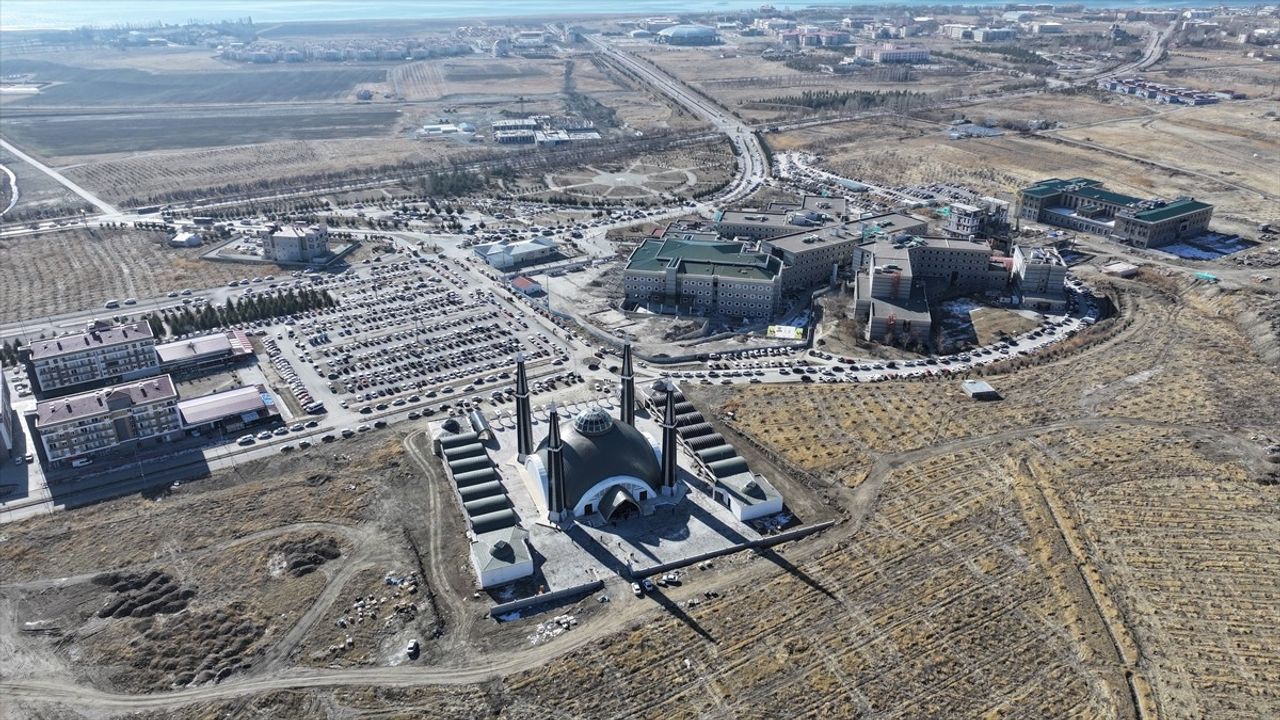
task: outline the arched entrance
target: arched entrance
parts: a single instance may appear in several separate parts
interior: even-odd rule
[[[635,499],[622,485],[615,485],[610,488],[602,495],[599,505],[599,511],[602,518],[610,523],[631,518],[641,514],[639,503]]]

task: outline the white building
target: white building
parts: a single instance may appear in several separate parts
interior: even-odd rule
[[[1012,28],[977,28],[972,31],[972,37],[974,41],[981,43],[987,43],[1008,42],[1016,39],[1016,31]]]
[[[1065,282],[1067,267],[1059,253],[1052,247],[1025,248],[1016,244],[1013,249],[1013,261],[1012,270],[1018,290],[1022,298],[1022,307],[1049,312],[1060,312],[1066,307]]]
[[[923,47],[913,47],[899,46],[892,43],[883,43],[872,46],[858,46],[857,51],[858,56],[879,64],[910,63],[927,63],[931,60],[928,49]]]
[[[538,261],[553,256],[557,251],[557,246],[551,238],[540,236],[526,240],[508,243],[499,242],[476,245],[473,250],[493,267],[500,269],[509,269]]]
[[[278,263],[293,264],[312,263],[327,259],[330,255],[328,229],[324,226],[291,225],[277,228],[272,225],[262,239],[264,259]]]
[[[197,232],[179,232],[169,239],[168,244],[172,247],[197,247],[201,245],[203,241],[201,234]]]

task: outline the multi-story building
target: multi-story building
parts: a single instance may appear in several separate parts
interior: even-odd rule
[[[7,460],[12,455],[17,434],[16,417],[12,409],[7,378],[5,374],[5,368],[0,362],[0,460]]]
[[[291,225],[277,228],[272,225],[262,239],[264,259],[279,263],[292,264],[312,263],[330,258],[328,230],[325,226]]]
[[[855,311],[866,318],[866,340],[897,342],[910,338],[922,343],[927,342],[932,332],[931,300],[1007,288],[1010,278],[1009,265],[994,256],[993,249],[985,242],[940,238],[911,237],[906,239],[869,241],[858,246],[856,262],[860,270],[854,285]]]
[[[846,209],[846,201],[842,198],[830,198],[818,196],[805,196],[800,203],[772,202],[764,209],[723,210],[715,215],[715,228],[724,237],[757,240],[796,233],[804,228],[824,227],[841,222]]]
[[[977,42],[984,43],[1009,42],[1016,38],[1016,30],[1012,28],[988,28],[976,28],[972,30],[972,39]]]
[[[155,348],[155,338],[147,321],[114,326],[98,320],[82,333],[35,341],[24,349],[24,356],[28,358],[30,372],[42,394],[55,394],[154,375],[160,370]]]
[[[34,424],[47,460],[51,465],[58,466],[91,458],[95,455],[130,444],[167,441],[181,432],[181,421],[177,409],[177,394],[169,375],[152,378],[40,402],[35,411]]]
[[[634,250],[624,272],[623,285],[627,302],[658,312],[698,314],[753,319],[767,319],[781,302],[782,261],[750,244],[717,240],[712,233],[688,233],[678,237],[646,240]]]
[[[942,229],[948,236],[961,238],[1000,235],[1008,230],[1009,203],[992,197],[982,197],[974,203],[951,203],[945,212],[946,220]]]
[[[882,43],[875,45],[859,45],[857,49],[858,56],[879,64],[906,63],[928,63],[930,59],[929,50],[923,47],[911,47],[899,46],[892,43]]]
[[[927,232],[928,222],[908,215],[884,214],[839,223],[845,208],[844,200],[808,196],[801,204],[775,203],[764,211],[728,211],[716,217],[719,232],[666,230],[661,237],[647,240],[633,252],[624,274],[624,289],[627,301],[660,312],[716,314],[755,319],[767,317],[781,306],[783,295],[802,293],[829,283],[840,271],[854,267],[858,247],[872,239],[893,240]],[[793,213],[823,211],[810,219],[815,226],[803,230],[792,219]],[[721,239],[749,237],[752,241]]]
[[[1053,178],[1021,190],[1021,218],[1108,237],[1120,242],[1138,247],[1156,247],[1206,233],[1212,216],[1213,206],[1184,196],[1171,201],[1142,199],[1106,190],[1100,181],[1084,178],[1063,179]]]
[[[1067,267],[1059,253],[1052,247],[1025,248],[1016,244],[1013,248],[1012,263],[1013,280],[1021,297],[1021,305],[1030,309],[1057,312],[1065,308],[1066,300],[1064,289]]]
[[[762,242],[762,248],[782,261],[782,292],[804,291],[829,282],[835,273],[850,266],[852,262],[855,248],[862,240],[861,234],[856,230],[843,225],[837,225],[772,238]]]

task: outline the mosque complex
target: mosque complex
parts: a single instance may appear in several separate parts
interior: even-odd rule
[[[758,520],[783,514],[783,498],[768,480],[752,471],[734,449],[666,377],[637,389],[630,345],[623,347],[619,394],[602,402],[580,403],[567,398],[534,407],[523,356],[516,356],[515,416],[487,419],[479,410],[432,425],[432,445],[469,527],[470,561],[479,587],[490,590],[510,586],[501,596],[583,587],[617,574],[629,580],[742,548],[761,538]]]

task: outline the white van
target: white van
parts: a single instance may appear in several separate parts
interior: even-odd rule
[[[71,461],[71,467],[76,468],[87,466],[92,464],[93,460],[90,458],[79,458]]]

